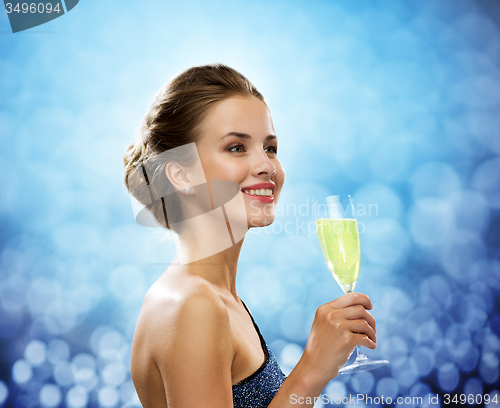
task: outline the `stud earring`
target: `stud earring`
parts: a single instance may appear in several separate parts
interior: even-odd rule
[[[184,187],[184,191],[187,195],[188,194],[191,192],[191,188],[190,187],[186,187],[185,189]]]

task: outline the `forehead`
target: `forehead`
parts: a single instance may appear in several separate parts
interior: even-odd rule
[[[270,113],[268,108],[264,103],[254,96],[234,96],[225,99],[217,103],[210,111],[203,123],[202,130],[210,135],[222,137],[228,133],[233,132],[237,132],[246,133],[252,136],[266,136],[274,133],[274,130]]]

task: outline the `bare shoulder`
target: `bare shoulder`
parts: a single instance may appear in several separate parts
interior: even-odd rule
[[[150,351],[154,354],[160,353],[163,357],[168,350],[177,343],[183,341],[183,333],[190,334],[196,328],[216,328],[229,335],[229,316],[226,305],[212,288],[202,280],[195,277],[184,277],[182,278],[156,282],[146,294],[137,326],[134,341],[142,338],[152,347]]]
[[[199,387],[206,385],[206,394],[210,395],[212,389],[216,390],[219,383],[224,385],[230,392],[231,378],[231,365],[234,355],[228,310],[225,304],[211,286],[201,279],[189,276],[180,278],[176,277],[157,281],[146,294],[136,328],[132,347],[131,374],[143,407],[166,407],[166,400],[173,406],[199,406],[201,401],[188,402],[198,394],[193,384]],[[222,396],[229,401],[231,394],[221,390],[217,395]],[[230,406],[225,401],[215,406]],[[213,385],[214,372],[218,383]]]
[[[178,320],[200,314],[204,314],[218,316],[222,318],[227,315],[227,309],[224,303],[214,290],[204,281],[195,277],[186,277],[166,284],[162,282],[158,282],[150,288],[145,297],[142,308],[146,317],[158,319],[171,319]]]

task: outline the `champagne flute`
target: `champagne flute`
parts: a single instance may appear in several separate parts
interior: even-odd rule
[[[360,247],[358,223],[356,217],[353,200],[350,195],[334,195],[314,202],[313,207],[315,215],[318,237],[327,266],[344,293],[353,292],[358,278],[360,265]],[[357,359],[350,365],[343,367],[338,371],[342,374],[373,370],[390,364],[387,360],[371,360],[364,355],[361,347],[356,346]]]

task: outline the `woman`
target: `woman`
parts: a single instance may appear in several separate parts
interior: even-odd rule
[[[134,336],[131,366],[131,375],[144,408],[241,407],[268,407],[312,406],[311,399],[318,396],[329,381],[347,361],[355,346],[376,348],[375,321],[368,311],[372,306],[367,296],[357,293],[345,295],[318,308],[302,358],[286,379],[279,368],[244,303],[239,299],[236,289],[237,264],[243,241],[232,234],[231,214],[224,213],[232,240],[230,245],[216,253],[199,250],[214,243],[213,229],[203,225],[194,232],[182,222],[204,214],[198,196],[203,194],[203,175],[207,181],[222,180],[236,184],[244,206],[246,228],[267,226],[274,221],[274,211],[286,176],[277,155],[278,142],[269,110],[261,94],[239,73],[222,64],[190,68],[160,90],[145,117],[137,141],[130,146],[125,156],[125,182],[132,195],[149,209],[158,223],[168,228],[173,226],[179,237],[179,250],[175,260],[149,290],[145,298]],[[187,159],[181,154],[169,156],[177,147],[196,146],[195,152]],[[209,189],[212,206],[208,210],[215,212],[213,189]],[[154,158],[162,155],[164,159],[154,162]]]

